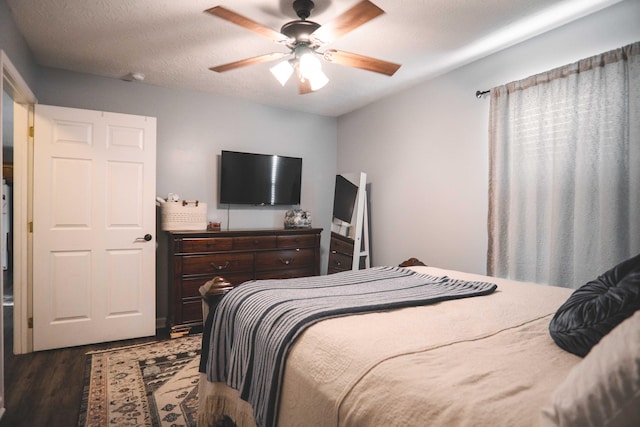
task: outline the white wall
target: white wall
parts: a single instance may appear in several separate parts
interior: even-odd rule
[[[628,0],[431,80],[391,97],[339,118],[338,125],[338,172],[365,171],[371,184],[372,260],[375,265],[395,265],[410,257],[417,257],[429,265],[478,273],[486,273],[488,190],[488,123],[489,99],[475,99],[475,91],[488,89],[640,40],[640,1]]]
[[[183,199],[197,199],[208,204],[208,219],[221,221],[223,229],[227,227],[227,214],[231,228],[238,229],[283,227],[284,212],[291,207],[246,207],[232,206],[227,212],[227,205],[218,206],[218,159],[222,149],[302,157],[303,161],[302,194],[300,207],[311,212],[313,226],[324,228],[322,235],[322,271],[326,273],[333,192],[336,169],[337,137],[337,119],[269,107],[234,98],[226,98],[198,92],[171,89],[43,67],[40,71],[36,95],[40,103],[70,107],[152,116],[157,118],[157,195],[164,197],[170,192],[176,193]],[[166,234],[158,230],[157,309],[159,319],[166,316],[168,296]]]

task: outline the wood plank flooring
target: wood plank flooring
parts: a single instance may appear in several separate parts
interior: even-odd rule
[[[32,427],[36,426],[59,427],[72,427],[77,426],[79,411],[81,402],[86,355],[88,351],[98,350],[170,338],[166,330],[158,330],[156,336],[131,340],[39,352],[22,355],[13,355],[11,332],[5,329],[5,403],[6,411],[0,422],[0,427]],[[13,313],[5,313],[13,308],[4,306],[5,318]]]

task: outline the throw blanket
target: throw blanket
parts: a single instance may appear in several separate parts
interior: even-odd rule
[[[394,267],[378,267],[370,269],[340,273],[332,275],[283,280],[265,280],[246,283],[235,288],[224,297],[214,313],[209,353],[206,364],[207,378],[213,382],[223,382],[239,391],[240,397],[252,404],[257,426],[271,426],[275,425],[286,355],[298,335],[314,323],[327,318],[352,314],[430,304],[441,301],[490,294],[497,288],[495,284],[483,282],[472,282],[420,274],[412,270]]]

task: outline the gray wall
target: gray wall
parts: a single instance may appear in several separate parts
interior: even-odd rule
[[[9,94],[3,90],[2,95],[2,144],[3,152],[2,163],[13,162],[13,124],[14,120],[13,101]]]
[[[488,165],[488,99],[477,100],[474,95],[476,89],[486,89],[639,40],[640,1],[629,0],[400,93],[337,119],[276,109],[232,98],[217,97],[201,93],[169,89],[53,69],[42,69],[34,65],[25,43],[14,24],[4,0],[0,0],[0,48],[5,50],[41,103],[152,116],[158,118],[157,194],[163,196],[172,191],[185,198],[196,198],[209,203],[209,217],[227,223],[227,209],[217,206],[217,157],[222,149],[272,153],[304,157],[303,191],[301,207],[312,212],[314,226],[323,227],[323,272],[326,266],[334,177],[336,172],[367,172],[370,184],[373,262],[377,265],[393,265],[413,255],[432,265],[481,273],[485,271],[487,238],[486,233]],[[283,210],[267,208],[261,209],[232,207],[228,212],[232,228],[272,227],[281,225]],[[166,316],[167,302],[166,252],[163,247],[163,234],[158,232],[158,318]]]
[[[218,206],[218,159],[222,149],[303,157],[303,167],[301,208],[311,212],[313,226],[324,228],[322,239],[322,267],[326,269],[334,181],[336,172],[337,132],[337,119],[269,107],[234,98],[226,98],[198,92],[163,88],[136,82],[130,82],[42,67],[39,74],[37,95],[40,103],[60,106],[116,112],[157,117],[157,195],[164,197],[169,193],[176,193],[183,199],[196,199],[208,204],[208,219],[221,221],[223,228],[242,229],[283,227],[284,212],[290,207],[264,207]],[[167,314],[167,267],[166,234],[158,230],[157,285],[157,314],[160,320]]]
[[[640,40],[640,1],[628,0],[421,84],[339,118],[338,127],[338,171],[366,171],[371,187],[373,261],[375,265],[394,265],[410,257],[417,257],[427,264],[446,268],[485,274],[486,268],[488,191],[488,132],[489,98],[477,100],[474,91],[487,89]]]
[[[223,149],[303,157],[302,197],[300,207],[311,212],[313,226],[324,228],[322,239],[322,272],[326,269],[334,181],[336,172],[337,134],[337,119],[274,108],[234,98],[227,98],[196,92],[163,88],[136,82],[130,82],[36,66],[25,42],[11,18],[10,11],[4,0],[0,0],[0,49],[4,50],[42,104],[151,116],[157,117],[157,195],[164,197],[170,192],[177,193],[184,199],[197,199],[208,204],[208,219],[221,221],[224,228],[265,228],[282,227],[286,207],[261,207],[217,206],[218,156]],[[157,306],[157,317],[162,320],[167,314],[168,283],[167,273],[166,235],[158,229]]]
[[[10,9],[4,0],[0,0],[0,49],[4,50],[7,55],[13,64],[18,70],[22,77],[27,83],[31,90],[35,92],[36,86],[36,67],[31,54],[25,41],[14,22],[11,16]]]

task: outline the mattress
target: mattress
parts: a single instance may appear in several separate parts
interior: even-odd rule
[[[442,302],[425,306],[347,316],[325,320],[312,326],[300,335],[287,356],[278,415],[278,426],[465,425],[537,426],[541,407],[547,402],[552,391],[581,359],[558,348],[548,334],[548,324],[554,312],[573,292],[569,289],[519,282],[429,267],[410,267],[418,272],[472,281],[491,281],[499,287],[490,295]],[[211,425],[224,414],[233,419],[239,427],[254,425],[250,406],[225,384],[208,382],[202,373],[200,380],[199,426]]]

